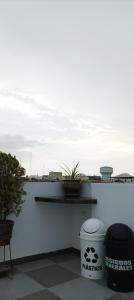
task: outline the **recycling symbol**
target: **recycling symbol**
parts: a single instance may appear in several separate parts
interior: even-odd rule
[[[89,262],[96,263],[97,263],[99,257],[94,248],[92,247],[88,247],[87,246],[86,251],[84,255],[86,262],[91,263]]]

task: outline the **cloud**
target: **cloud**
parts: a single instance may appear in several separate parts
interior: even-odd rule
[[[28,136],[28,141],[31,135],[33,140],[37,137],[43,138],[45,135],[45,140],[50,143],[55,143],[60,142],[69,143],[79,141],[83,142],[85,140],[90,140],[93,144],[97,140],[100,145],[110,143],[114,143],[119,140],[120,142],[133,143],[133,133],[130,129],[128,134],[128,128],[125,128],[125,130],[119,126],[113,126],[108,123],[108,121],[103,120],[98,116],[88,113],[78,113],[74,111],[65,111],[52,108],[48,105],[46,105],[40,102],[37,95],[33,95],[32,91],[29,93],[16,88],[11,90],[7,89],[1,89],[0,94],[6,102],[6,108],[4,100],[0,102],[0,109],[1,118],[3,121],[3,109],[7,110],[7,119],[5,123],[6,132],[10,133],[10,128],[13,128],[13,134],[21,133],[22,136]],[[11,116],[16,113],[15,121],[11,120]],[[4,122],[0,121],[1,127],[2,129]],[[14,129],[12,124],[16,124],[14,127]],[[44,103],[45,103],[45,96],[44,98]],[[19,120],[20,117],[21,123]]]
[[[10,90],[10,91],[7,89],[1,89],[0,91],[0,95],[2,95],[4,97],[10,97],[17,98],[18,100],[23,102],[26,103],[34,104],[34,100],[28,95],[24,93],[21,92],[21,90],[17,89]]]
[[[38,147],[47,145],[45,144],[47,143],[37,140],[27,139],[27,138],[21,135],[17,135],[3,134],[5,135],[0,135],[0,150],[3,151],[9,152],[12,151],[28,149],[32,149]]]
[[[46,105],[39,103],[38,95],[36,95],[37,99],[34,98],[32,94],[33,93],[29,94],[19,89],[14,89],[10,90],[6,89],[1,89],[0,94],[6,101],[6,106],[7,112],[11,111],[10,116],[15,112],[18,113],[24,121],[21,125],[17,116],[18,127],[20,128],[23,125],[24,128],[22,132],[28,133],[29,136],[31,131],[36,135],[37,131],[40,136],[45,135],[48,140],[52,140],[54,141],[62,139],[64,141],[71,141],[82,140],[90,136],[95,134],[100,130],[100,126],[92,116],[88,114],[86,115],[79,114],[72,112],[66,112],[62,110],[54,109]],[[1,111],[5,108],[5,103],[2,102],[0,103]],[[26,124],[28,124],[28,116],[31,121],[31,125],[26,128]],[[7,118],[11,120],[11,116]],[[11,123],[8,127],[11,128]],[[17,126],[16,129],[17,132]]]
[[[21,103],[26,107],[27,105],[27,107],[31,106],[32,107],[35,112],[36,110],[36,115],[38,116],[43,113],[50,114],[52,115],[57,113],[56,110],[53,109],[46,105],[39,103],[38,98],[37,100],[32,96],[25,92],[17,88],[11,90],[5,89],[1,89],[0,91],[0,95],[5,98],[7,98],[13,101],[14,100]]]

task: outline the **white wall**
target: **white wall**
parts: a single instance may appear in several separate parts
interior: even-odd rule
[[[48,252],[72,246],[71,240],[72,228],[72,210],[70,205],[62,204],[52,204],[40,202],[36,202],[33,197],[37,196],[60,195],[61,193],[60,187],[59,183],[29,182],[25,184],[26,196],[26,201],[23,206],[23,209],[18,218],[12,217],[15,221],[12,240],[12,248],[13,258],[17,258],[36,254]],[[8,256],[8,246],[7,249],[7,258]],[[1,259],[2,257],[2,251],[1,253]]]
[[[104,222],[106,229],[111,225],[118,222],[124,223],[128,225],[134,232],[134,184],[132,183],[93,183],[91,184],[92,188],[92,197],[96,199],[97,199],[97,205],[92,205],[92,217],[98,218]],[[79,244],[77,239],[76,238],[77,233],[79,229],[81,226],[81,220],[80,216],[82,215],[82,211],[81,207],[80,206],[78,216],[75,215],[74,221],[75,225],[73,223],[73,230],[72,243],[73,247],[78,248],[79,248]],[[88,210],[89,209],[85,208],[85,219],[88,218]],[[81,209],[81,213],[80,214],[80,209]],[[83,218],[84,220],[84,215]]]
[[[104,223],[107,229],[112,223],[118,222],[127,223],[134,231],[134,183],[119,183],[85,184],[84,186],[83,195],[90,196],[97,199],[97,204],[87,205],[59,204],[40,202],[35,202],[34,197],[36,196],[61,195],[62,193],[60,183],[30,182],[25,183],[25,189],[27,193],[26,197],[26,201],[24,204],[22,212],[18,218],[13,217],[15,221],[12,242],[12,248],[13,258],[17,258],[41,253],[50,252],[55,250],[67,248],[72,246],[79,249],[79,240],[78,235],[81,225],[87,218],[94,217],[101,219]],[[2,248],[0,253],[2,259]],[[7,250],[7,259],[8,257],[8,248]]]
[[[101,219],[105,224],[106,228],[108,228],[112,223],[121,222],[126,224],[131,227],[132,230],[134,230],[134,183],[109,183],[105,184],[92,184],[92,196],[96,198],[97,198],[97,206],[93,206],[93,215],[96,217]]]
[[[73,211],[72,230],[72,246],[77,249],[81,248],[80,247],[80,243],[79,236],[80,229],[82,225],[85,220],[92,217],[92,212],[94,205],[96,206],[96,204],[79,204],[72,206]],[[89,183],[85,183],[83,189],[83,196],[92,197],[92,185]]]

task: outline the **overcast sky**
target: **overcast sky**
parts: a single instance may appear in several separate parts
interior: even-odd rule
[[[61,171],[61,166],[65,163],[70,166],[80,162],[79,171],[88,174],[99,174],[99,168],[106,165],[114,167],[114,175],[124,172],[134,175],[134,1],[94,0],[50,0],[46,1],[24,0],[13,1],[1,0],[0,5],[0,150],[14,154],[26,169],[28,174],[45,174],[52,170]]]

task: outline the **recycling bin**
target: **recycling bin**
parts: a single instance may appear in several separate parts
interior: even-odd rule
[[[105,253],[106,276],[107,286],[110,288],[116,291],[125,292],[133,291],[134,289],[134,263],[133,265],[134,259],[134,236],[132,230],[125,224],[120,223],[116,223],[111,225],[106,232],[105,245],[106,248]]]
[[[84,277],[92,279],[102,279],[104,275],[104,260],[105,256],[104,251],[104,246],[105,230],[103,222],[97,219],[93,218],[89,219],[87,219],[83,224],[80,231],[80,236],[81,256],[81,275]]]

